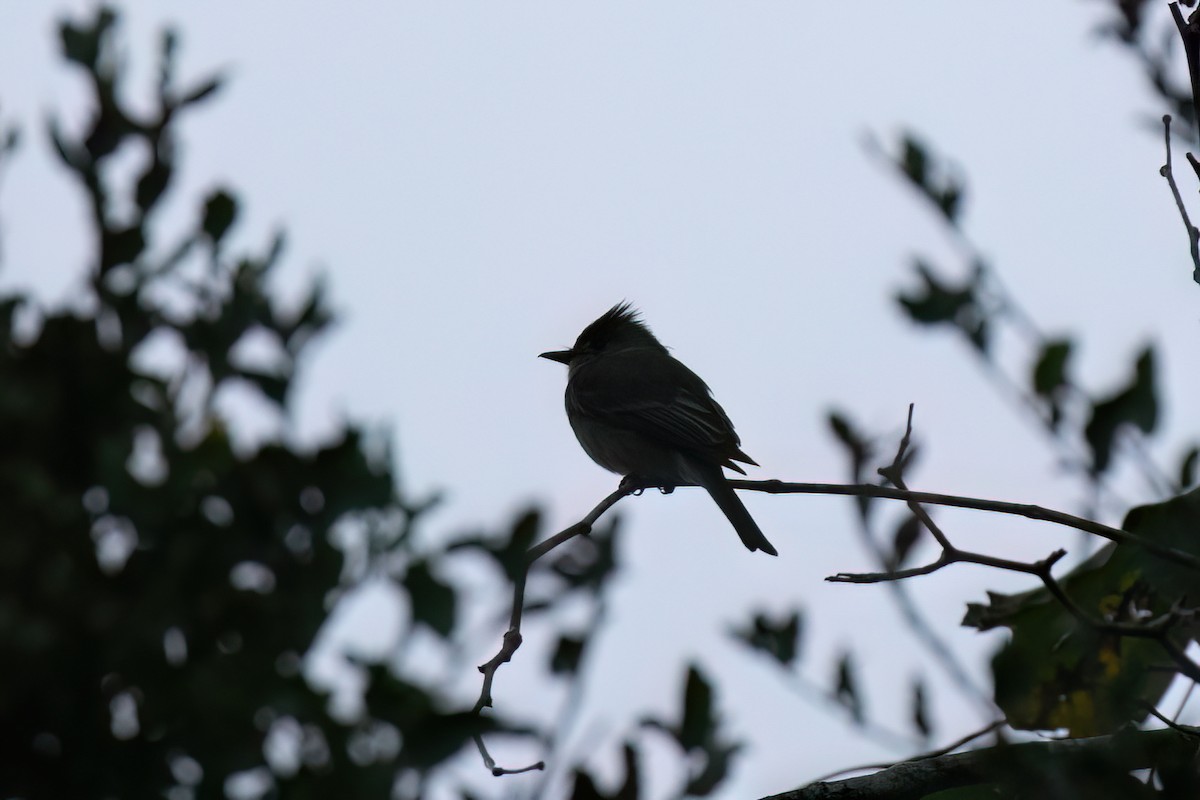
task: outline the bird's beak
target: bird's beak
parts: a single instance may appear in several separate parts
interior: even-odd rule
[[[569,364],[573,354],[571,350],[563,350],[561,351],[552,351],[541,353],[538,357],[544,358],[564,364]]]

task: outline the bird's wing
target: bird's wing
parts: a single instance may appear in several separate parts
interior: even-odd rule
[[[694,452],[741,472],[733,460],[754,464],[753,460],[739,449],[740,441],[726,413],[712,397],[706,383],[680,362],[664,353],[645,370],[646,360],[642,357],[627,358],[622,354],[612,354],[586,366],[569,387],[567,401],[575,413],[595,418],[611,425],[633,431],[678,448]]]

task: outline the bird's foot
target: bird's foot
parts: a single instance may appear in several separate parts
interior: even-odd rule
[[[676,487],[673,485],[661,485],[655,482],[633,475],[626,475],[621,482],[619,488],[635,496],[640,496],[646,489],[653,488],[658,488],[662,494],[669,494],[673,493]]]
[[[647,488],[657,488],[655,483],[635,475],[627,475],[622,480],[619,488],[635,496],[640,496]],[[662,489],[668,493],[675,487],[657,487]]]

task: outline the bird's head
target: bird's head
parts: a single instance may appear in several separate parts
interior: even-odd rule
[[[627,302],[621,302],[583,329],[571,349],[541,353],[539,357],[574,366],[600,355],[631,349],[651,348],[665,353],[666,349],[641,320],[638,312]]]

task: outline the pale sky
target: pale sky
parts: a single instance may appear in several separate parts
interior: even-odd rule
[[[321,4],[125,2],[122,40],[137,90],[150,88],[159,27],[172,21],[183,34],[178,74],[186,82],[220,69],[230,77],[222,93],[182,123],[184,172],[172,193],[168,227],[191,215],[211,187],[230,185],[243,201],[234,247],[261,249],[278,225],[290,234],[280,285],[286,292],[323,273],[342,320],[303,369],[297,423],[313,439],[348,417],[391,426],[405,488],[417,495],[444,490],[447,500],[425,534],[431,541],[473,529],[501,530],[531,502],[546,509],[552,532],[579,518],[617,484],[579,450],[561,409],[565,369],[535,356],[570,344],[582,327],[622,298],[635,303],[659,338],[710,384],[760,468],[750,478],[844,481],[846,465],[823,420],[836,405],[873,430],[899,433],[910,401],[924,451],[913,487],[1079,510],[1082,494],[1041,438],[991,386],[966,348],[950,335],[926,335],[900,317],[891,295],[914,282],[907,262],[917,253],[956,276],[962,264],[936,219],[862,145],[868,133],[887,143],[909,126],[954,159],[970,181],[964,227],[1045,331],[1083,335],[1075,366],[1084,386],[1104,394],[1126,379],[1136,352],[1149,340],[1159,345],[1166,445],[1156,452],[1172,472],[1189,434],[1178,400],[1200,395],[1194,348],[1200,291],[1191,281],[1185,236],[1163,179],[1161,135],[1146,124],[1161,114],[1128,55],[1094,37],[1104,4],[1067,0],[1000,3],[701,2]],[[901,730],[908,724],[908,684],[923,671],[933,685],[939,745],[981,724],[905,632],[883,588],[825,584],[826,574],[869,569],[846,498],[745,496],[780,558],[748,553],[704,494],[688,490],[622,501],[627,536],[577,733],[601,770],[616,764],[625,727],[647,710],[676,714],[685,660],[696,657],[719,686],[718,705],[747,746],[720,797],[742,798],[787,790],[838,767],[897,757],[787,690],[777,671],[726,637],[754,608],[807,610],[803,674],[826,684],[843,647],[857,654],[869,714]],[[77,124],[83,83],[58,58],[54,19],[91,3],[10,3],[0,19],[0,119],[21,123],[25,143],[0,181],[1,288],[33,288],[51,304],[77,290],[87,248],[80,195],[54,163],[42,123],[53,112]],[[958,628],[965,602],[1030,583],[970,566],[919,579],[910,587],[935,626],[987,683],[986,658],[1002,639]],[[937,516],[960,544],[1023,559],[1080,544],[1070,533],[1027,522],[943,509]],[[497,677],[497,706],[524,713],[562,698],[537,684],[551,634],[532,625],[521,653]],[[382,648],[394,639],[401,612],[378,592],[350,609],[341,635]],[[257,404],[235,400],[244,437],[267,435],[274,424]],[[479,664],[499,646],[500,629],[463,646]],[[472,751],[462,761],[474,784],[491,784]],[[478,688],[473,673],[455,685],[468,706]],[[670,790],[672,775],[654,775],[651,797]],[[464,594],[484,609],[503,600]],[[1024,369],[1027,352],[1004,356]]]

